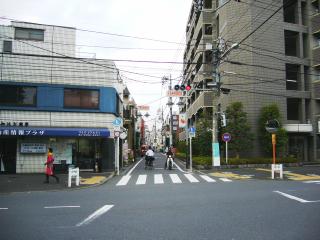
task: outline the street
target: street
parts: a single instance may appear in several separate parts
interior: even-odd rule
[[[310,182],[279,180],[237,180],[214,176],[195,172],[191,174],[176,166],[171,170],[164,170],[165,157],[157,152],[153,170],[144,170],[144,160],[133,166],[127,173],[114,177],[106,183],[97,187],[67,191],[13,193],[0,195],[0,215],[1,239],[179,239],[227,239],[231,240],[250,239],[318,239],[320,232],[320,186],[317,181]]]

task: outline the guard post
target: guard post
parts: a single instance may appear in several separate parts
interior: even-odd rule
[[[71,187],[72,181],[74,179],[75,179],[75,183],[77,187],[78,185],[79,187],[80,183],[79,168],[69,167],[68,172],[68,187]]]

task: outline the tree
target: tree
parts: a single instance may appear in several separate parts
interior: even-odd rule
[[[240,158],[240,153],[250,149],[252,146],[253,136],[250,132],[250,127],[247,120],[247,114],[243,110],[243,106],[241,102],[235,102],[228,106],[226,110],[227,126],[222,128],[223,132],[227,132],[231,134],[232,139],[229,143],[229,149],[235,152],[236,158]]]
[[[286,131],[280,126],[282,126],[281,121],[281,115],[278,106],[275,104],[271,104],[266,106],[261,109],[261,114],[259,120],[259,141],[261,145],[263,150],[265,153],[270,155],[272,152],[271,133],[267,132],[265,128],[265,126],[268,120],[270,120],[275,119],[279,121],[280,127],[277,133],[276,134],[276,152],[278,156],[284,156],[286,152],[286,148],[288,140],[288,137]]]
[[[196,125],[196,137],[192,139],[192,150],[194,155],[209,156],[211,155],[211,151],[212,133],[210,130],[212,127],[212,121],[210,115],[206,113],[204,114],[198,118]]]

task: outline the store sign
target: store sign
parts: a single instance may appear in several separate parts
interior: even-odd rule
[[[185,113],[184,114],[180,114],[179,117],[179,127],[181,128],[185,128],[187,125],[187,117]]]
[[[60,137],[58,136],[69,137],[109,137],[111,132],[107,129],[101,129],[79,128],[26,128],[4,127],[0,127],[0,137],[3,136],[32,136],[36,137],[43,136],[53,136]]]
[[[46,153],[47,148],[46,145],[47,144],[39,143],[21,143],[21,145],[20,152],[23,153]]]

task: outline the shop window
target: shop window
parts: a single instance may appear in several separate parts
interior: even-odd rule
[[[39,29],[23,28],[15,28],[15,39],[27,40],[40,41],[44,41],[44,30]]]
[[[36,99],[37,91],[36,87],[23,86],[7,85],[1,85],[0,88],[0,105],[5,106],[26,107],[32,107],[36,106]]]
[[[74,108],[93,109],[98,109],[99,107],[99,91],[97,90],[77,89],[65,89],[64,92],[64,107],[67,108]]]

